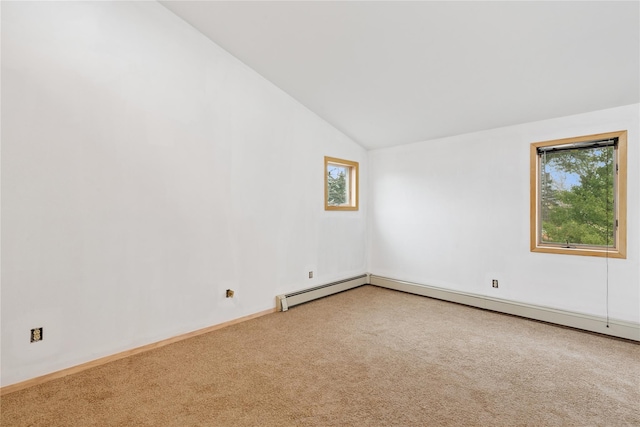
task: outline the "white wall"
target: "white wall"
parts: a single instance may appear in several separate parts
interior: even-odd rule
[[[2,227],[1,349],[3,386],[176,335],[275,307],[275,295],[363,273],[366,269],[365,219],[366,191],[362,191],[360,212],[325,212],[323,208],[323,155],[360,161],[362,188],[367,188],[367,152],[155,2],[110,2],[2,3]],[[44,341],[30,345],[29,329],[44,326]],[[237,290],[233,301],[223,298],[227,287]],[[316,272],[313,281],[307,278],[309,268]]]
[[[628,244],[626,260],[609,259],[609,312],[611,319],[640,323],[640,269],[639,226],[640,164],[639,137],[640,105],[633,105],[602,111],[474,133],[369,152],[370,182],[370,272],[380,276],[598,316],[606,316],[606,260],[602,258],[534,253],[530,252],[529,233],[529,145],[533,142],[628,129]],[[500,288],[495,289],[490,286],[493,278],[499,279]]]

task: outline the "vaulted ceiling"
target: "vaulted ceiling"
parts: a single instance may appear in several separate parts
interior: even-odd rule
[[[640,102],[640,1],[491,2],[487,1],[359,2],[276,2],[162,1],[163,5],[321,117],[365,147],[372,149],[580,113]]]

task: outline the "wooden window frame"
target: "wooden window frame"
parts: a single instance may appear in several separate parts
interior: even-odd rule
[[[626,223],[627,199],[627,130],[590,135],[532,143],[530,147],[530,237],[531,251],[536,252],[626,259],[627,235]],[[576,143],[618,138],[616,152],[617,173],[614,177],[615,199],[615,208],[614,217],[618,222],[615,232],[615,247],[610,248],[595,246],[591,247],[585,246],[567,248],[560,245],[540,242],[540,223],[539,219],[540,209],[539,191],[540,185],[540,162],[537,148],[558,145],[568,145]]]
[[[359,163],[354,161],[347,160],[333,157],[325,156],[324,159],[324,201],[325,210],[330,211],[355,211],[359,210]],[[328,204],[329,192],[327,171],[330,164],[341,166],[348,168],[350,174],[349,179],[350,188],[349,195],[349,200],[348,204],[338,206],[330,205]]]

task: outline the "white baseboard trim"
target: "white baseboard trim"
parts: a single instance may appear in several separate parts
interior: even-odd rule
[[[588,315],[506,300],[430,286],[397,280],[374,275],[370,275],[370,284],[381,287],[457,303],[489,310],[547,322],[635,341],[640,341],[640,324],[609,319],[609,328],[605,318]]]

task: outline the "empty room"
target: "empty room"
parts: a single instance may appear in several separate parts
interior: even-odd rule
[[[1,1],[1,130],[0,425],[14,426],[640,426],[640,3],[636,1],[289,1]]]

